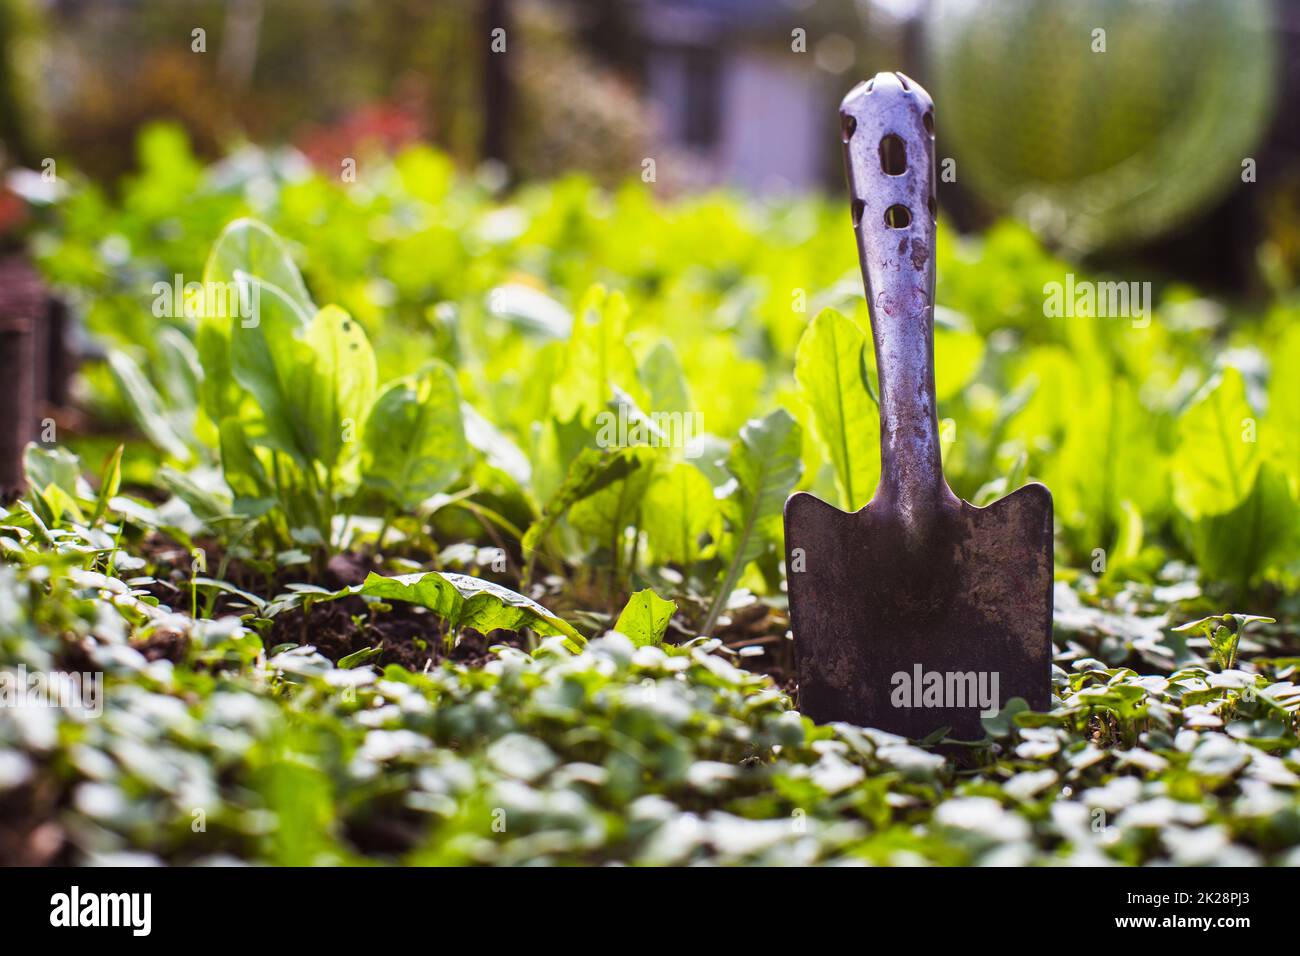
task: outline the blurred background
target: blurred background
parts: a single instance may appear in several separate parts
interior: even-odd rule
[[[508,185],[580,171],[609,186],[642,175],[646,158],[655,160],[655,192],[668,196],[719,186],[761,194],[843,191],[836,105],[851,85],[881,69],[902,69],[928,87],[937,104],[939,157],[952,160],[938,194],[947,217],[962,231],[977,230],[1002,215],[1020,219],[1057,251],[1105,267],[1119,256],[1221,293],[1257,294],[1271,271],[1293,277],[1300,269],[1300,2],[1285,0],[423,0],[0,0],[0,140],[10,193],[0,198],[0,229],[12,229],[24,206],[13,194],[40,188],[20,168],[40,171],[48,158],[100,181],[109,189],[136,166],[138,131],[157,119],[180,124],[205,160],[237,153],[241,144],[284,145],[283,161],[337,170],[340,160],[425,139],[445,149],[463,169],[484,169]],[[505,51],[491,52],[497,28]]]

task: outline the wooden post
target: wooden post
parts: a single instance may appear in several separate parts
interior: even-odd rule
[[[44,286],[38,274],[21,254],[12,254],[0,260],[0,498],[7,502],[22,494],[25,489],[23,454],[26,444],[36,436],[37,330],[45,318],[47,298]]]
[[[485,51],[483,65],[483,121],[481,146],[482,158],[508,163],[507,130],[511,95],[507,57],[511,56],[517,39],[512,35],[508,0],[484,0],[482,14],[482,38]],[[505,30],[506,53],[492,52],[491,39],[496,29]]]

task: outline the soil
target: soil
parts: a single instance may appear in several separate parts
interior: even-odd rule
[[[134,642],[132,646],[144,655],[147,660],[151,662],[163,659],[178,663],[184,660],[189,643],[187,636],[176,631],[156,631],[146,640]]]
[[[344,823],[344,836],[357,851],[365,855],[396,858],[412,849],[419,841],[427,836],[427,817],[414,809],[400,805],[389,806],[383,813],[375,812],[363,818],[349,818]]]
[[[378,646],[382,652],[369,662],[382,669],[389,664],[397,664],[411,671],[421,671],[444,659],[469,666],[482,666],[494,657],[489,648],[500,643],[524,649],[526,642],[515,632],[497,630],[486,636],[471,629],[463,629],[453,648],[446,650],[446,627],[442,621],[426,609],[412,604],[394,602],[389,611],[375,615],[358,595],[314,606],[306,616],[298,609],[278,615],[265,644],[270,648],[286,643],[312,645],[324,656],[335,662],[350,654]]]
[[[747,655],[739,658],[739,665],[750,671],[770,676],[778,687],[793,698],[797,696],[797,678],[792,641],[787,635],[789,623],[785,614],[760,601],[730,613],[731,622],[719,630],[718,635],[728,649],[738,652],[746,648],[759,647],[764,652],[760,655]]]
[[[53,775],[38,772],[31,781],[0,796],[0,866],[41,866],[70,864],[69,849],[62,826],[56,821],[61,793]]]
[[[488,648],[500,644],[527,649],[528,640],[511,631],[495,631],[486,636],[471,629],[463,629],[451,650],[446,649],[446,624],[426,609],[406,602],[393,602],[388,611],[376,612],[357,595],[314,605],[306,615],[300,608],[278,614],[264,641],[267,650],[286,644],[313,646],[334,663],[351,654],[379,646],[380,654],[368,661],[380,668],[394,663],[416,672],[446,660],[473,667],[481,666],[496,657]],[[732,652],[758,647],[764,653],[741,656],[736,662],[750,671],[768,675],[784,691],[794,697],[797,689],[793,646],[787,635],[789,626],[787,614],[760,601],[730,612],[717,634]],[[161,601],[174,607],[188,606],[189,553],[165,535],[152,534],[139,547],[158,567],[158,581],[147,588]],[[347,552],[332,555],[314,583],[331,590],[360,585],[371,571],[383,572],[370,555]],[[301,567],[284,569],[269,586],[265,577],[231,560],[223,576],[240,588],[268,598],[311,576]],[[150,660],[183,661],[188,645],[183,634],[161,631],[134,646]],[[219,593],[212,613],[240,613],[232,596]],[[210,568],[222,558],[215,542],[204,542]],[[680,631],[683,640],[695,633],[689,628]],[[69,648],[67,657],[77,658],[79,648]]]

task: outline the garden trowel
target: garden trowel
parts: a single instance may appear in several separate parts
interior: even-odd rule
[[[846,513],[805,492],[793,495],[785,506],[785,538],[789,596],[798,672],[800,710],[818,722],[845,721],[920,739],[946,727],[957,740],[983,738],[981,716],[993,716],[1010,698],[1023,697],[1034,710],[1049,708],[1053,570],[1053,513],[1051,495],[1042,484],[1030,484],[982,509],[956,497],[943,478],[935,394],[933,343],[936,214],[932,100],[924,89],[900,73],[881,73],[849,92],[840,109],[852,214],[870,314],[879,384],[881,476],[872,500],[858,512]]]

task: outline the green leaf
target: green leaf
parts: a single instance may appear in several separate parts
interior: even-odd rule
[[[727,467],[737,484],[721,505],[728,527],[722,549],[727,561],[721,582],[701,633],[710,634],[747,564],[762,555],[767,540],[778,531],[784,503],[802,473],[801,450],[802,434],[798,423],[783,409],[777,409],[762,419],[753,419],[746,423],[728,458]]]
[[[251,276],[243,276],[241,281],[249,285],[257,303],[256,323],[243,325],[237,317],[230,320],[230,371],[238,384],[249,392],[256,407],[256,416],[261,427],[259,438],[262,443],[285,453],[306,469],[314,460],[312,439],[300,407],[305,394],[304,385],[315,373],[316,356],[306,340],[306,329],[312,318],[297,307],[289,296],[277,287]]]
[[[211,249],[203,270],[203,284],[208,285],[237,283],[237,273],[253,276],[281,290],[303,315],[313,315],[317,310],[284,241],[264,223],[248,218],[241,218],[233,221],[223,230]]]
[[[511,323],[523,331],[536,333],[549,338],[564,339],[570,335],[573,324],[573,318],[565,307],[543,292],[523,284],[511,283],[494,288],[489,292],[487,300],[490,313]]]
[[[46,448],[30,442],[24,450],[24,470],[37,515],[46,527],[59,526],[65,513],[78,523],[85,520],[77,500],[89,496],[80,475],[80,460],[76,455],[62,448]]]
[[[56,485],[73,498],[80,496],[80,461],[77,455],[61,447],[46,447],[30,442],[24,449],[24,472],[29,485],[42,490]]]
[[[197,406],[203,373],[198,354],[192,341],[176,327],[165,327],[158,332],[158,350],[161,361],[156,377],[167,398],[167,405],[191,419]]]
[[[1225,626],[1219,626],[1214,628],[1210,638],[1210,643],[1212,652],[1222,668],[1232,668],[1235,664],[1236,655],[1239,639],[1239,634]]]
[[[311,435],[313,458],[332,469],[345,457],[349,457],[374,396],[377,375],[375,356],[364,330],[347,312],[331,304],[317,312],[307,328],[306,339],[316,358],[313,368],[304,378],[305,393],[301,407]]]
[[[544,507],[539,518],[529,526],[521,543],[522,550],[529,558],[524,580],[529,581],[536,557],[550,532],[558,522],[576,503],[621,479],[642,466],[642,461],[630,448],[583,448],[571,463],[564,480]]]
[[[644,452],[639,457],[634,449],[630,449],[629,454],[641,458],[644,464],[576,501],[569,510],[568,521],[575,529],[616,550],[621,547],[624,531],[629,527],[637,524],[642,503],[654,473],[653,460]]]
[[[1125,519],[1125,500],[1136,506],[1147,517],[1158,514],[1168,496],[1165,459],[1158,444],[1158,418],[1141,404],[1136,391],[1127,380],[1119,377],[1090,379],[1080,378],[1063,406],[1071,411],[1064,417],[1067,430],[1061,452],[1044,460],[1045,481],[1058,501],[1058,512],[1064,524],[1082,529],[1082,538],[1093,541],[1109,541]]]
[[[1106,567],[1107,574],[1114,576],[1119,571],[1130,567],[1141,557],[1145,528],[1140,510],[1125,498],[1121,503],[1123,518],[1119,526],[1117,539],[1112,551],[1111,558]]]
[[[47,527],[54,527],[59,525],[66,514],[75,522],[84,522],[84,515],[76,499],[70,495],[59,485],[51,485],[43,489],[32,489],[39,506],[40,517]]]
[[[593,286],[583,298],[565,353],[564,367],[552,389],[552,407],[556,416],[565,422],[579,417],[584,423],[606,408],[616,386],[631,394],[639,404],[642,400],[635,360],[625,340],[628,306],[622,293],[607,293],[602,286]]]
[[[352,669],[368,662],[381,655],[383,650],[382,645],[358,650],[339,659],[336,665],[338,669]]]
[[[719,513],[719,507],[710,482],[699,469],[690,463],[678,462],[657,471],[643,504],[642,525],[657,561],[674,563],[687,568],[702,557],[700,538],[712,529]]]
[[[641,363],[639,375],[649,394],[650,407],[658,413],[689,412],[694,408],[685,374],[677,354],[670,341],[661,339],[649,352]]]
[[[1229,613],[1202,618],[1173,628],[1175,632],[1199,634],[1208,639],[1214,660],[1223,669],[1234,668],[1241,636],[1249,625],[1256,623],[1276,623],[1274,618],[1249,614]]]
[[[183,463],[191,461],[195,457],[190,447],[173,426],[164,412],[164,401],[137,365],[125,352],[111,349],[108,354],[108,363],[114,379],[127,404],[135,423],[152,443],[167,454]]]
[[[642,503],[650,485],[659,455],[648,449],[660,447],[676,439],[661,430],[658,424],[642,411],[632,396],[612,384],[613,399],[609,403],[606,417],[595,436],[599,447],[627,447],[629,455],[636,458],[642,465],[574,503],[567,514],[570,526],[610,549],[612,577],[618,578],[625,542],[625,531],[630,527],[639,527]],[[640,540],[632,542],[633,558]],[[622,427],[625,422],[627,427],[624,435]]]
[[[230,332],[226,322],[204,318],[198,322],[195,334],[195,347],[203,373],[199,389],[200,404],[210,421],[217,422],[236,415],[246,396],[233,376],[230,351]]]
[[[216,591],[237,597],[259,612],[265,609],[267,602],[262,598],[250,592],[239,588],[229,582],[200,576],[194,578],[193,582],[196,587],[205,591]]]
[[[661,598],[651,589],[644,589],[633,594],[618,617],[614,630],[627,636],[636,646],[656,645],[661,644],[669,622],[677,607],[675,602]]]
[[[341,309],[330,305],[307,319],[281,290],[250,276],[242,279],[256,290],[257,322],[246,325],[237,317],[231,319],[231,361],[234,376],[254,397],[262,427],[261,443],[290,455],[303,468],[319,463],[331,471],[351,447],[370,405],[376,381],[375,356],[361,326]]]
[[[1005,705],[997,714],[990,717],[981,717],[981,723],[988,736],[996,738],[1008,736],[1015,726],[1015,719],[1018,714],[1031,711],[1027,702],[1022,697],[1013,697],[1008,700]]]
[[[274,485],[248,436],[243,421],[234,417],[228,417],[219,423],[220,453],[224,479],[238,498],[252,500],[268,499],[275,495]]]
[[[762,534],[764,527],[778,524],[786,499],[802,474],[802,463],[799,456],[802,434],[798,423],[783,409],[777,409],[761,419],[750,420],[741,430],[740,440],[734,444],[727,461],[728,470],[737,483],[735,489],[723,502],[723,509],[729,528],[726,551],[746,564],[763,553]]]
[[[971,500],[973,504],[983,507],[1021,487],[1026,481],[1028,462],[1028,455],[1022,452],[1014,460],[1006,475],[997,477],[981,486]]]
[[[1174,497],[1179,509],[1192,517],[1225,513],[1239,506],[1251,491],[1260,462],[1253,413],[1247,401],[1244,381],[1238,369],[1229,367],[1209,382],[1178,420],[1178,445],[1173,464]]]
[[[359,589],[361,594],[388,600],[408,601],[426,607],[446,620],[451,631],[467,626],[485,635],[496,629],[513,630],[528,627],[543,636],[559,635],[566,638],[566,645],[575,650],[586,641],[573,627],[524,595],[489,581],[460,574],[430,571],[387,578],[371,572]]]
[[[465,438],[470,445],[483,456],[488,465],[504,473],[522,488],[527,487],[532,477],[530,464],[527,457],[512,440],[467,402],[461,402],[461,414]]]
[[[1300,376],[1294,373],[1300,366],[1300,325],[1291,324],[1283,335],[1272,354],[1272,370],[1269,388],[1268,411],[1263,430],[1271,455],[1279,464],[1294,487],[1300,489]]]
[[[816,316],[800,340],[795,359],[795,378],[806,402],[813,413],[814,433],[823,452],[833,463],[842,508],[850,511],[859,509],[870,499],[879,477],[879,416],[863,375],[863,351],[866,346],[866,337],[853,322],[831,309],[825,309]]]
[[[202,281],[205,292],[209,297],[225,293],[229,303],[231,290],[237,294],[246,290],[245,277],[253,277],[277,289],[304,323],[317,311],[283,240],[265,225],[252,219],[242,218],[231,222],[216,240],[205,264]],[[203,408],[214,423],[236,413],[245,398],[232,372],[230,351],[232,315],[226,310],[200,308],[195,337],[195,347],[204,373],[200,391]]]
[[[336,822],[335,797],[332,780],[314,757],[326,739],[319,730],[315,731],[308,727],[275,727],[274,732],[253,747],[247,758],[251,770],[250,784],[259,796],[259,803],[274,815],[275,824],[263,838],[265,846],[261,852],[278,865],[303,866],[337,863],[341,858],[333,837]]]
[[[96,502],[96,507],[91,520],[91,524],[97,524],[107,511],[109,501],[118,494],[121,483],[121,463],[125,445],[119,444],[115,449],[106,459],[100,477],[100,487]]]
[[[183,501],[200,521],[207,523],[229,516],[232,503],[224,498],[224,488],[218,490],[207,486],[196,478],[197,473],[189,474],[163,467],[158,474],[158,480],[160,484]]]
[[[365,426],[362,450],[362,480],[367,486],[377,489],[401,509],[410,510],[429,497],[446,489],[463,469],[469,450],[462,419],[460,394],[453,371],[443,363],[435,361],[417,373],[390,384],[374,402]]]
[[[941,403],[950,400],[960,393],[977,373],[983,360],[985,348],[983,339],[970,329],[968,320],[963,315],[940,306],[935,308],[934,346],[936,400]]]
[[[1191,522],[1189,534],[1192,552],[1202,573],[1207,579],[1229,582],[1241,591],[1247,589],[1275,564],[1280,565],[1294,557],[1296,545],[1300,543],[1300,506],[1285,475],[1273,463],[1265,463],[1259,469],[1249,495],[1239,506],[1224,514],[1205,515]]]

